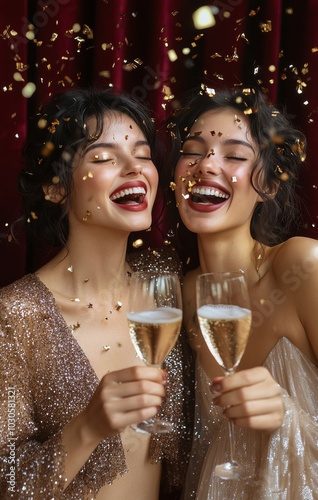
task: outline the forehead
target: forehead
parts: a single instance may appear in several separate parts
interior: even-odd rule
[[[244,135],[245,139],[247,134],[250,137],[248,120],[244,114],[233,108],[223,108],[221,109],[217,109],[209,110],[200,115],[191,128],[190,133],[204,133],[208,132],[212,136],[219,136],[232,134],[239,135]]]
[[[128,140],[129,134],[132,136],[140,135],[144,136],[143,132],[133,118],[123,113],[116,111],[111,110],[104,113],[102,124],[102,132],[101,136],[105,137],[108,136],[114,136],[114,132],[121,133],[120,135],[124,135]],[[92,117],[87,120],[87,127],[89,132],[93,134],[96,129],[97,125],[97,121],[95,117]]]

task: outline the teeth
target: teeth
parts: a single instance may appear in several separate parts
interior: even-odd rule
[[[113,194],[110,198],[112,201],[123,197],[132,194],[141,194],[145,195],[146,194],[146,190],[142,187],[136,187],[127,189],[117,192],[114,196]]]
[[[229,198],[229,195],[224,193],[222,193],[216,189],[208,187],[202,187],[196,186],[192,188],[191,193],[194,194],[202,195],[213,196],[222,198],[227,199]]]

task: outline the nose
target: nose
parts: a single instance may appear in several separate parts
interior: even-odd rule
[[[219,159],[212,148],[205,156],[197,160],[196,165],[196,171],[195,169],[196,174],[211,174],[216,175],[220,174],[221,170],[221,167],[219,163]]]
[[[139,159],[132,157],[130,158],[126,158],[124,169],[124,175],[129,176],[134,176],[141,175],[142,171],[142,165]]]

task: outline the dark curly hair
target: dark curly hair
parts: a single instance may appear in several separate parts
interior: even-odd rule
[[[38,239],[56,247],[65,246],[69,232],[68,214],[72,184],[73,160],[76,153],[85,151],[86,146],[97,140],[103,131],[103,125],[105,117],[110,116],[115,112],[127,115],[135,121],[144,134],[150,145],[154,163],[156,164],[156,132],[154,124],[147,109],[140,103],[125,95],[112,91],[94,88],[87,89],[73,89],[57,95],[31,120],[24,149],[25,166],[18,179],[18,188],[22,196],[24,211],[24,220],[27,224],[29,237]],[[53,202],[43,193],[43,186],[51,186],[63,193],[63,199],[58,203]],[[93,132],[86,127],[87,120],[92,117],[96,118],[96,126]]]
[[[161,179],[162,184],[166,186],[166,193],[168,201],[168,211],[171,224],[170,231],[172,235],[177,225],[178,229],[178,240],[176,244],[183,255],[189,255],[189,251],[196,247],[194,234],[187,230],[178,216],[175,206],[174,196],[169,187],[170,183],[174,178],[174,169],[179,158],[182,145],[192,126],[201,114],[207,111],[223,108],[230,108],[244,114],[247,118],[251,135],[259,150],[257,158],[251,174],[251,183],[253,187],[263,200],[256,208],[252,217],[250,229],[252,237],[261,244],[272,246],[286,240],[290,235],[290,231],[299,217],[299,212],[296,189],[301,162],[305,160],[305,149],[306,143],[305,136],[294,128],[289,118],[272,105],[260,89],[256,88],[242,88],[214,90],[201,88],[193,91],[184,99],[168,121],[166,127],[171,137],[171,144],[169,157]],[[270,194],[276,192],[275,196]]]

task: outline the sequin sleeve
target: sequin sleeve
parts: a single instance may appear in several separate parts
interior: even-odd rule
[[[102,440],[79,472],[63,492],[64,460],[65,453],[62,446],[61,431],[68,422],[85,408],[97,387],[99,382],[86,356],[69,331],[51,293],[35,275],[29,275],[0,291],[0,391],[1,395],[0,408],[0,498],[4,500],[11,498],[19,500],[39,499],[44,500],[58,499],[73,500],[81,500],[89,493],[93,499],[105,484],[110,484],[118,477],[127,471],[124,452],[120,436]]]
[[[15,314],[7,314],[7,304],[2,301],[0,307],[1,318],[0,337],[0,391],[1,395],[0,408],[0,442],[1,468],[0,497],[4,500],[8,498],[23,499],[36,498],[46,499],[48,491],[52,492],[50,498],[59,496],[63,488],[62,476],[63,470],[63,453],[60,436],[58,431],[44,442],[40,441],[34,415],[33,395],[30,380],[30,367],[32,360],[28,358],[27,346],[23,342],[22,334],[15,324]],[[11,312],[14,312],[14,304],[10,304]],[[23,321],[28,321],[27,316]]]

